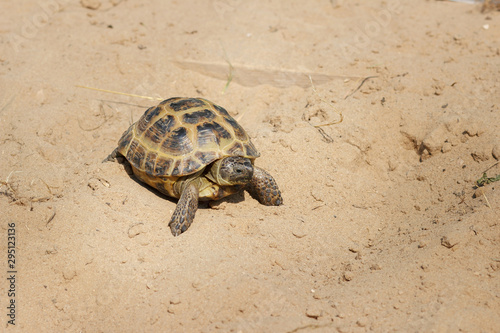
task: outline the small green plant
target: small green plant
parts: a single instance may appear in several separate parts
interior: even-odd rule
[[[495,177],[488,177],[486,171],[481,178],[476,181],[477,186],[481,187],[481,186],[498,181],[500,181],[500,174]]]

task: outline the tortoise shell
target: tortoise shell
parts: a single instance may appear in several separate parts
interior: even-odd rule
[[[239,156],[254,159],[260,156],[258,152],[245,131],[225,109],[205,99],[199,98],[186,98],[176,97],[165,100],[155,107],[149,108],[140,119],[125,131],[118,143],[118,152],[125,157],[136,170],[153,177],[177,177],[186,176],[200,171],[211,163],[219,159],[230,156]]]

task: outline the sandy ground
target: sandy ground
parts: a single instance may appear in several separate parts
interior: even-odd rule
[[[473,5],[442,1],[387,0],[331,1],[265,1],[217,0],[212,1],[26,0],[1,2],[0,31],[0,221],[2,262],[0,276],[1,326],[13,332],[390,332],[491,332],[500,330],[500,183],[491,183],[475,191],[474,186],[485,170],[490,178],[500,173],[500,12]],[[247,131],[262,154],[256,163],[273,174],[281,188],[285,206],[265,208],[245,192],[200,208],[189,231],[174,239],[167,225],[176,203],[131,179],[119,163],[100,163],[115,147],[122,132],[158,101],[85,89],[79,85],[160,98],[176,96],[204,97],[227,108]],[[7,261],[8,234],[15,234],[15,263]],[[12,298],[15,302],[13,326],[8,323]]]

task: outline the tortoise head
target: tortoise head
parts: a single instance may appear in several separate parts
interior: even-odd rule
[[[206,175],[212,181],[222,186],[239,185],[244,185],[250,182],[253,176],[254,168],[251,159],[238,156],[231,156],[215,161],[212,165]]]

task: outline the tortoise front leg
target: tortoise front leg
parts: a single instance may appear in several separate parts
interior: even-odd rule
[[[252,179],[248,186],[248,190],[255,195],[260,203],[267,206],[278,206],[283,204],[283,200],[281,196],[281,193],[276,182],[272,176],[266,171],[260,168],[254,166],[254,171]]]
[[[196,212],[198,207],[199,190],[196,185],[192,183],[188,183],[183,190],[174,212],[169,223],[170,228],[173,235],[177,236],[186,231],[192,223]]]

